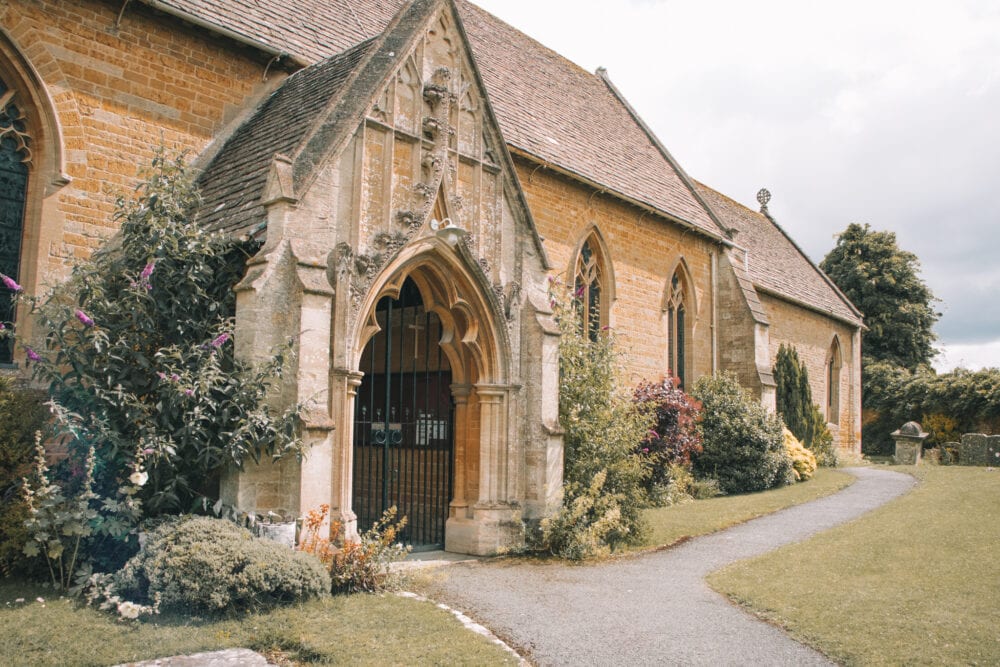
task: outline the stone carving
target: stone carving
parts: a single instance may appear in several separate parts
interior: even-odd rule
[[[503,297],[502,301],[506,318],[510,323],[515,317],[516,313],[521,301],[521,284],[516,280],[508,283],[503,290]]]
[[[442,67],[435,70],[429,81],[425,82],[424,86],[423,95],[426,102],[433,108],[437,107],[441,101],[449,96],[449,82],[451,78],[451,70],[445,67]]]
[[[406,227],[415,227],[420,225],[423,219],[420,211],[400,209],[396,213],[396,220],[402,225]]]
[[[423,120],[422,128],[425,137],[436,142],[441,132],[444,128],[444,124],[436,118],[432,116],[426,116]]]

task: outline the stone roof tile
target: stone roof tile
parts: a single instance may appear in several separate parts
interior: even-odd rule
[[[320,113],[352,74],[373,43],[369,40],[350,50],[295,73],[282,83],[232,135],[199,179],[203,200],[200,221],[209,228],[239,234],[250,232],[266,219],[264,209],[260,202],[274,154],[291,154],[300,144]]]
[[[696,183],[701,196],[714,211],[722,223],[736,231],[735,242],[748,250],[749,260],[746,269],[755,286],[764,291],[801,303],[855,325],[862,325],[860,313],[829,279],[796,245],[780,226],[769,217],[748,208],[705,185]]]
[[[600,77],[585,70],[479,8],[461,0],[457,4],[505,140],[514,147],[616,193],[649,206],[717,237],[723,234],[673,166]],[[371,0],[364,2],[332,0],[143,0],[149,3],[217,26],[312,63],[381,33],[405,2],[401,0]]]

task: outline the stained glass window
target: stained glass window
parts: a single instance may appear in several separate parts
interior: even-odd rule
[[[22,111],[17,105],[14,91],[0,80],[0,272],[16,281],[20,279],[20,261],[22,246],[24,216],[30,158],[29,139],[26,122]],[[5,327],[13,328],[14,310],[11,301],[11,292],[0,283],[0,320]],[[1,340],[0,345],[0,363],[12,363],[12,347],[9,340]]]

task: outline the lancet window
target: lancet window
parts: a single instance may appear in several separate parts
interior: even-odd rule
[[[667,369],[670,375],[678,379],[683,388],[685,381],[686,353],[686,317],[687,313],[684,281],[679,272],[675,271],[671,279],[669,294],[666,303],[667,343]]]
[[[839,414],[840,398],[840,380],[842,361],[839,339],[835,337],[831,346],[826,366],[827,402],[827,421],[830,423],[839,423],[840,418]]]
[[[591,239],[587,239],[582,246],[577,260],[575,282],[576,295],[579,301],[583,328],[591,340],[596,340],[604,324],[604,310],[602,300],[602,286],[604,271],[600,261],[600,254],[596,252]]]
[[[23,110],[18,106],[15,91],[0,79],[0,273],[16,282],[20,279],[25,206],[31,157],[30,146],[31,140]],[[0,321],[7,329],[13,326],[14,312],[11,302],[11,291],[8,284],[0,284]],[[12,346],[9,339],[2,339],[0,343],[0,364],[12,363]]]

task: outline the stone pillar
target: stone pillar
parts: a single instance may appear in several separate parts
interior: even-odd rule
[[[332,439],[332,456],[329,461],[330,486],[328,491],[331,505],[330,516],[332,520],[340,521],[345,539],[353,539],[357,537],[357,517],[353,510],[353,455],[355,398],[363,376],[363,373],[340,369],[333,369],[330,373],[330,411],[333,421],[338,427],[336,434]]]
[[[493,555],[522,545],[524,540],[523,525],[508,494],[508,441],[507,412],[510,388],[502,385],[476,384],[475,390],[478,401],[479,419],[479,494],[477,502],[473,505],[471,518],[453,517],[447,520],[445,550],[478,555]]]
[[[454,467],[454,496],[450,505],[449,517],[466,518],[469,504],[467,497],[467,440],[469,432],[469,398],[472,388],[470,384],[451,384],[451,392],[455,404]]]
[[[923,441],[930,435],[923,431],[919,423],[910,421],[891,434],[895,442],[895,451],[894,462],[898,465],[920,465]]]

